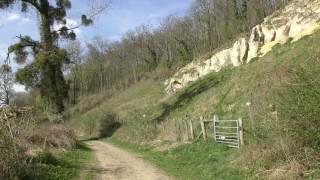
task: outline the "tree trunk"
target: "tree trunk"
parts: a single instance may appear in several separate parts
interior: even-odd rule
[[[41,17],[40,34],[41,38],[41,42],[45,50],[49,50],[52,48],[53,44],[52,36],[51,31],[50,23],[49,12],[49,4],[48,0],[41,0],[41,11],[40,13]]]

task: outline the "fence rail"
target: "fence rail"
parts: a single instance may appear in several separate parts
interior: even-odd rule
[[[213,123],[213,135],[216,142],[227,144],[230,147],[240,148],[240,145],[242,145],[244,141],[243,140],[243,134],[242,119],[240,118],[236,120],[219,120],[218,116],[215,115],[213,119],[214,120],[208,119],[204,120],[203,118],[200,118],[200,120],[202,131],[203,137],[206,141],[207,137],[206,128],[206,124],[211,123]]]
[[[176,137],[183,141],[187,141],[201,138],[202,136],[206,140],[208,137],[213,138],[216,142],[223,143],[231,147],[241,148],[239,147],[244,144],[243,131],[242,118],[236,119],[219,119],[216,115],[211,118],[206,118],[200,117],[200,127],[193,122],[188,116],[181,120],[177,119],[173,119],[173,121],[167,121],[172,122],[175,126],[169,125],[169,127],[173,127],[174,130],[165,128],[167,124],[161,124],[162,130],[164,134],[173,133]],[[211,131],[208,135],[207,130]]]

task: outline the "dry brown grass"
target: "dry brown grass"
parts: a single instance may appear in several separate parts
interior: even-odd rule
[[[233,162],[236,164],[241,165],[249,169],[255,169],[254,176],[252,176],[256,179],[285,180],[286,179],[303,179],[305,175],[306,166],[301,158],[305,158],[303,157],[299,158],[296,154],[294,142],[288,137],[280,137],[272,141],[266,142],[262,144],[252,144],[245,147],[238,153],[242,155],[237,156],[239,157]]]
[[[46,149],[51,147],[55,147],[67,149],[76,146],[76,139],[72,131],[62,125],[50,124],[37,125],[37,124],[34,118],[34,112],[32,108],[21,108],[6,106],[4,107],[0,107],[0,179],[17,179],[22,178],[28,175],[33,159],[33,156],[38,154],[30,153],[35,149]]]
[[[0,160],[0,179],[15,179],[22,176],[26,173],[26,168],[29,164],[28,157],[26,154],[27,151],[30,146],[24,137],[25,130],[34,125],[34,121],[32,117],[32,109],[25,108],[7,107],[0,107]]]
[[[43,149],[54,147],[68,149],[75,147],[76,143],[76,138],[73,132],[69,129],[62,125],[54,124],[45,124],[38,127],[33,131],[28,133],[28,140],[33,144],[42,146]]]
[[[293,161],[289,163],[266,171],[260,173],[259,175],[268,179],[273,180],[285,180],[289,179],[296,180],[303,179],[303,173],[305,169],[305,167],[297,162],[298,161]]]

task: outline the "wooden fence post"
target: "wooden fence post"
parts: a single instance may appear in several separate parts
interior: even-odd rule
[[[238,122],[239,120],[239,129],[240,143],[242,146],[244,144],[243,133],[243,125],[242,118],[239,118]]]
[[[189,138],[189,133],[188,130],[189,132],[188,128],[188,124],[186,120],[184,120],[183,123],[184,130],[185,138],[188,142]]]
[[[202,115],[200,118],[200,122],[203,136],[204,140],[208,139],[207,138],[205,126],[205,124],[203,120],[203,119]]]
[[[214,115],[213,125],[214,135],[214,139],[216,142],[216,121],[218,121],[218,116],[216,115]]]
[[[255,126],[255,121],[252,110],[252,106],[251,108],[252,104],[250,103],[247,104],[248,107],[250,120],[251,122],[251,130],[253,130],[253,133],[255,137],[255,128],[256,124]]]
[[[194,139],[194,134],[193,125],[191,120],[189,120],[189,124],[190,130],[191,138]]]

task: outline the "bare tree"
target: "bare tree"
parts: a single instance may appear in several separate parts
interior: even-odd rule
[[[66,49],[68,53],[68,57],[69,57],[71,62],[66,68],[69,73],[69,77],[68,80],[70,80],[69,84],[70,88],[69,93],[69,100],[71,104],[75,104],[77,102],[77,98],[82,95],[79,93],[81,93],[80,89],[82,85],[82,74],[81,63],[83,63],[83,56],[82,52],[83,50],[79,41],[71,41],[66,45]]]
[[[0,68],[0,105],[8,105],[10,104],[10,100],[13,94],[13,73],[11,68],[8,62],[6,60],[5,62]]]
[[[93,42],[87,45],[88,50],[82,65],[80,65],[82,71],[80,91],[88,94],[97,93],[107,90],[115,91],[148,78],[158,79],[170,77],[174,73],[176,69],[186,64],[196,58],[206,57],[218,48],[220,48],[225,44],[236,39],[240,35],[246,35],[251,27],[263,21],[263,18],[271,13],[275,10],[287,4],[289,0],[196,0],[184,17],[172,15],[164,18],[159,27],[156,28],[149,25],[142,25],[126,33],[119,41],[113,42],[104,41],[100,38],[96,38]]]

